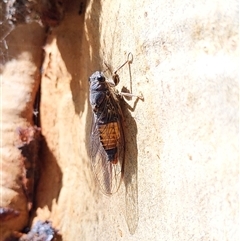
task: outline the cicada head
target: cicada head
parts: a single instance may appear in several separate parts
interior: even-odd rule
[[[105,78],[102,72],[101,71],[97,71],[93,73],[89,78],[89,82],[90,84],[98,82],[105,82]]]
[[[93,91],[105,91],[107,88],[106,80],[104,75],[103,72],[97,71],[95,72],[90,76],[89,80],[90,88],[90,92]]]

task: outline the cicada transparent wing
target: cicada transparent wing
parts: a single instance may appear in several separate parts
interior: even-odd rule
[[[115,193],[118,189],[120,185],[122,177],[123,170],[124,156],[124,137],[122,125],[122,116],[120,107],[117,99],[112,96],[116,93],[111,92],[108,99],[104,105],[105,106],[102,112],[105,116],[105,123],[100,123],[101,116],[97,118],[96,115],[93,115],[93,119],[91,135],[90,144],[90,151],[92,166],[97,180],[103,193],[107,194],[111,194]],[[109,157],[112,146],[115,152],[114,157],[111,161]],[[111,106],[112,111],[109,111],[109,106]],[[112,115],[115,115],[114,122],[112,117]]]
[[[91,128],[90,145],[90,154],[91,158],[97,155],[97,153],[100,147],[100,141],[95,141],[98,140],[99,136],[99,134],[97,126],[97,119],[95,115],[92,115],[92,124]]]

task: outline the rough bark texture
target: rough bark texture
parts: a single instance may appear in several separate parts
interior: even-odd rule
[[[33,128],[33,109],[34,101],[40,81],[40,69],[42,58],[42,52],[41,47],[44,42],[45,34],[43,29],[37,24],[30,24],[26,26],[17,26],[6,39],[6,47],[1,44],[1,63],[0,67],[1,75],[1,151],[0,184],[0,190],[1,200],[0,204],[1,212],[0,240],[2,240],[13,231],[19,231],[28,225],[29,217],[29,213],[31,210],[34,185],[34,176],[35,168],[38,152],[38,141],[35,144],[35,139],[38,139],[39,135],[38,129]]]
[[[37,201],[34,222],[39,219],[52,221],[54,227],[59,230],[64,241],[95,240],[239,240],[239,149],[239,109],[238,64],[239,60],[238,37],[238,2],[218,0],[210,1],[199,0],[194,2],[189,0],[173,1],[131,1],[111,0],[82,2],[73,0],[65,2],[65,16],[60,25],[49,32],[44,48],[45,55],[42,67],[41,98],[41,127],[44,138],[41,156],[42,165],[41,176],[36,195]],[[119,192],[110,197],[103,195],[96,184],[87,152],[91,125],[91,110],[88,99],[88,78],[95,70],[106,70],[105,62],[114,70],[125,62],[129,51],[135,56],[129,70],[127,66],[119,70],[120,82],[117,89],[125,88],[136,94],[143,93],[144,101],[134,99],[125,101],[122,105],[125,121],[126,148],[125,173]],[[7,63],[2,77],[14,63],[14,69],[20,73],[21,59],[28,60],[27,56],[22,54],[21,58]],[[10,92],[2,109],[4,117],[15,93]],[[23,49],[25,45],[18,40],[8,51],[14,51],[15,45]],[[24,64],[24,71],[31,75],[32,66]],[[26,35],[37,40],[36,29]],[[17,104],[22,105],[23,101],[20,97]],[[106,76],[110,78],[110,73],[106,72]],[[11,119],[11,123],[19,120]]]

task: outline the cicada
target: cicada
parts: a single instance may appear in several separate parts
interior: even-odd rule
[[[90,89],[90,93],[89,98],[93,113],[90,143],[90,153],[93,170],[97,180],[103,193],[108,194],[112,194],[116,192],[120,185],[123,173],[125,149],[123,125],[123,117],[121,108],[119,103],[122,93],[118,93],[114,88],[119,82],[119,77],[117,73],[118,70],[128,63],[130,64],[132,60],[130,59],[131,53],[128,56],[128,60],[113,73],[113,79],[114,83],[107,81],[102,71],[97,71],[92,74],[89,79]]]

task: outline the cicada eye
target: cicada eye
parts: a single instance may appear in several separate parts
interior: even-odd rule
[[[102,74],[96,78],[99,80],[97,81],[101,82],[105,82],[105,78]]]

